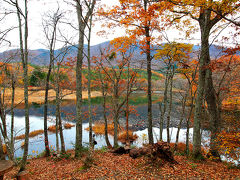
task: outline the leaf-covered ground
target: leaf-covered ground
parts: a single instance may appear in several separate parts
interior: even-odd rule
[[[188,159],[184,156],[175,156],[175,158],[179,164],[170,164],[161,160],[153,161],[146,157],[144,157],[133,159],[127,154],[119,156],[108,152],[95,151],[94,154],[94,161],[91,168],[85,169],[83,167],[83,161],[85,160],[86,156],[79,160],[73,158],[56,161],[51,158],[50,159],[42,158],[29,160],[27,167],[30,178],[35,180],[39,179],[43,180],[52,179],[67,179],[71,180],[78,179],[240,179],[240,169],[229,169],[226,164],[214,162],[208,160],[200,162],[194,162]],[[5,179],[13,179],[19,168],[15,167],[13,170],[5,175]]]

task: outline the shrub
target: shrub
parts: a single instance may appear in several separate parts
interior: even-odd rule
[[[221,154],[223,154],[229,158],[233,160],[235,160],[239,161],[240,157],[240,153],[239,149],[240,145],[240,132],[228,132],[222,131],[224,132],[219,133],[217,137],[218,147],[219,150]]]
[[[127,132],[125,129],[125,131],[119,134],[118,139],[120,142],[125,143],[126,143],[127,137]],[[134,135],[132,131],[128,131],[129,136],[129,140],[131,141],[135,141],[138,137],[135,133]]]
[[[35,130],[29,133],[29,137],[35,137],[36,136],[44,133],[44,130],[40,129],[41,130]],[[17,140],[24,139],[25,138],[25,134],[21,134],[23,135],[16,136],[15,139]]]
[[[65,123],[64,126],[65,129],[70,129],[76,125],[74,125],[69,123]]]
[[[48,131],[52,132],[56,132],[56,126],[54,125],[52,125],[48,127]]]
[[[93,126],[93,130],[95,134],[104,134],[105,132],[105,125],[101,123],[97,123]],[[118,132],[120,132],[118,136],[118,140],[123,143],[127,142],[126,141],[127,135],[126,130],[122,130],[124,129],[120,127],[118,128]],[[131,131],[129,131],[129,140],[132,141],[136,140],[139,137]],[[108,124],[108,134],[113,135],[114,135],[114,124],[112,123],[113,124]],[[89,127],[88,127],[85,129],[89,131]]]

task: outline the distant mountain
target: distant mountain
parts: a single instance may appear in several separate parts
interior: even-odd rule
[[[29,50],[29,61],[31,64],[38,65],[48,65],[49,61],[49,50],[43,49],[38,49],[36,50]],[[2,53],[0,53],[0,61],[5,61],[9,59],[13,62],[21,61],[20,60],[20,54],[19,49],[13,49],[15,50],[6,51]],[[140,53],[142,52],[141,51],[137,46],[134,50],[134,55],[133,59],[135,63],[135,65],[139,67],[141,65],[146,66],[144,65],[145,61],[145,55]],[[107,48],[109,45],[110,41],[106,41],[97,45],[91,46],[91,56],[99,56],[100,54],[100,48]],[[221,48],[213,44],[210,48],[210,56],[213,58],[220,57],[220,55],[223,55],[222,50]],[[65,58],[74,57],[78,56],[77,55],[77,47],[75,46],[69,46],[68,49],[69,49],[67,53]],[[196,52],[200,50],[200,46],[195,45],[193,48],[194,52],[192,56],[198,56],[196,55],[197,53]],[[64,49],[59,49],[54,51],[56,56],[60,54],[63,50]],[[153,60],[153,65],[155,64],[159,64],[159,61]],[[87,44],[83,47],[85,48],[85,52],[87,52]],[[86,63],[86,58],[85,61]]]

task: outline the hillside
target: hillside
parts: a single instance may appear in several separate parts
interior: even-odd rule
[[[37,49],[35,50],[29,50],[29,61],[31,64],[38,65],[47,65],[49,62],[49,50],[45,49]],[[20,55],[19,49],[15,49],[13,50],[7,51],[0,53],[0,61],[5,61],[9,59],[10,60],[15,62],[20,60]],[[144,66],[145,66],[144,63],[145,55],[140,53],[141,51],[137,46],[134,50],[134,55],[133,59],[134,61],[133,66],[137,67]],[[91,56],[99,56],[100,54],[100,48],[107,48],[110,42],[108,41],[107,41],[93,46],[91,46]],[[210,48],[210,54],[213,59],[223,54],[218,46],[214,45],[213,44]],[[77,47],[75,46],[69,46],[69,51],[66,56],[65,59],[69,57],[76,57],[77,53]],[[195,57],[200,48],[200,46],[196,45],[193,46],[194,53],[191,55]],[[157,67],[158,65],[159,67],[159,62],[155,60],[151,61],[156,69]],[[62,49],[59,49],[55,50],[55,56],[60,55],[58,54],[62,52]],[[85,45],[85,52],[87,48],[87,45]],[[153,48],[157,49],[157,46]],[[86,64],[86,60],[85,58],[85,62]]]

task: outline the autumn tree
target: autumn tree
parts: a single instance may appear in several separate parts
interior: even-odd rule
[[[15,100],[15,96],[16,78],[18,70],[18,66],[16,65],[5,63],[1,63],[0,71],[1,75],[0,84],[0,91],[1,89],[0,96],[0,117],[1,119],[0,128],[2,135],[4,143],[5,143],[8,157],[12,160],[14,160],[14,109],[15,105],[14,100]],[[11,115],[10,132],[7,126],[7,116],[5,115],[10,112],[11,112]],[[6,98],[7,96],[7,91],[11,91],[11,99]],[[9,132],[11,133],[9,135],[8,131]]]
[[[47,116],[48,112],[48,98],[49,84],[51,72],[54,65],[55,55],[55,48],[57,33],[57,27],[60,20],[62,16],[62,14],[58,8],[53,14],[48,14],[46,15],[46,19],[43,19],[43,29],[47,42],[50,54],[49,65],[45,83],[45,90],[44,109],[44,128],[45,146],[46,156],[50,156],[50,152],[48,138]]]
[[[147,92],[148,98],[148,133],[149,143],[153,144],[152,117],[152,74],[152,64],[151,64],[153,57],[153,46],[154,39],[153,32],[156,31],[160,32],[163,26],[158,26],[162,24],[160,16],[165,10],[169,5],[166,3],[159,4],[154,1],[146,0],[140,1],[132,0],[122,1],[124,0],[119,0],[120,6],[113,6],[111,9],[107,10],[103,8],[99,10],[99,15],[106,18],[106,19],[111,20],[107,24],[108,27],[113,27],[117,26],[121,27],[126,28],[126,32],[129,36],[129,37],[133,39],[138,40],[138,45],[146,56],[147,72],[148,76],[147,80],[148,84]],[[165,20],[167,21],[167,17]]]
[[[129,65],[132,58],[133,53],[131,49],[130,51],[131,45],[131,41],[128,37],[115,38],[111,43],[113,47],[109,47],[108,49],[100,49],[101,54],[100,58],[96,58],[96,63],[102,75],[100,75],[103,90],[104,94],[106,91],[112,98],[112,109],[114,128],[114,147],[116,148],[118,145],[118,138],[119,120],[120,116],[123,112],[124,106],[128,100],[130,95],[133,91],[133,87],[136,83],[136,72],[129,69],[124,68]],[[106,114],[104,111],[104,115],[106,116]],[[125,91],[127,93],[125,96]],[[106,94],[103,95],[106,96]],[[106,103],[106,101],[103,102]],[[105,122],[106,118],[105,116]]]
[[[20,169],[22,172],[25,168],[27,158],[28,154],[29,134],[29,113],[28,94],[28,45],[28,1],[24,0],[24,5],[22,9],[20,6],[18,0],[5,0],[3,1],[11,5],[15,8],[15,11],[17,16],[18,22],[19,36],[20,54],[23,70],[24,91],[24,102],[25,108],[24,106],[25,112],[25,137],[24,152],[22,161]]]
[[[200,129],[203,99],[205,97],[210,118],[211,141],[210,146],[210,151],[213,156],[219,157],[216,147],[216,143],[215,141],[217,132],[219,131],[219,122],[220,118],[217,105],[216,98],[216,93],[213,84],[212,76],[212,72],[210,68],[210,59],[209,46],[210,48],[209,40],[210,34],[213,29],[223,18],[236,12],[239,10],[239,2],[235,0],[233,1],[217,1],[207,0],[201,1],[197,0],[189,1],[182,1],[166,0],[176,6],[170,10],[174,13],[174,20],[182,19],[185,24],[191,24],[189,19],[185,17],[188,17],[192,20],[196,20],[199,25],[199,29],[201,33],[201,48],[199,64],[199,70],[198,85],[196,101],[195,105],[194,122],[194,131],[193,138],[194,150],[193,154],[195,158],[199,157],[201,154],[201,138]],[[222,12],[222,16],[218,15],[219,14],[215,12]],[[192,29],[191,30],[186,32],[190,33]]]
[[[84,54],[83,55],[84,45],[85,30],[93,11],[94,7],[96,3],[96,0],[87,1],[75,0],[74,0],[76,4],[76,8],[78,20],[78,31],[79,35],[78,40],[78,50],[76,68],[76,94],[77,98],[76,109],[77,114],[76,115],[76,135],[75,152],[75,156],[78,157],[80,156],[80,150],[82,146],[82,114],[81,110],[82,102],[82,69]],[[86,12],[83,10],[87,10]]]
[[[190,54],[192,50],[193,45],[191,45],[180,43],[173,42],[171,43],[167,43],[162,45],[155,55],[155,58],[160,60],[164,62],[165,64],[164,68],[166,69],[165,76],[165,83],[163,103],[163,109],[161,106],[161,110],[160,127],[160,140],[162,140],[163,121],[164,115],[166,111],[167,105],[168,103],[167,124],[167,142],[170,143],[170,129],[169,131],[170,125],[170,117],[172,109],[172,105],[173,93],[172,91],[173,87],[173,78],[176,72],[176,68],[182,64],[183,64],[190,58]],[[168,98],[168,94],[169,92],[169,96]]]

